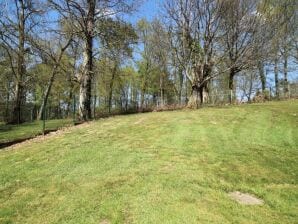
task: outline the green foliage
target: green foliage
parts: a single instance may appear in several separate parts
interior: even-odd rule
[[[110,18],[99,20],[96,29],[97,27],[97,32],[99,33],[99,37],[102,43],[108,50],[113,52],[113,54],[121,54],[131,58],[132,54],[132,44],[136,44],[138,37],[132,25],[129,23],[122,21],[118,20],[114,20]]]

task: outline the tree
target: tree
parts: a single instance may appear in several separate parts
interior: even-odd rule
[[[135,5],[131,1],[115,0],[104,1],[98,0],[65,0],[61,1],[55,0],[49,0],[52,5],[60,14],[64,18],[72,22],[75,31],[82,41],[83,45],[83,56],[81,70],[78,79],[80,85],[79,102],[79,110],[80,118],[85,121],[91,118],[91,90],[92,86],[91,83],[94,72],[93,58],[94,56],[94,37],[97,35],[101,35],[100,31],[96,31],[96,24],[103,18],[109,17],[123,12],[127,13],[131,11]]]
[[[173,33],[171,42],[176,54],[177,61],[183,69],[187,77],[191,84],[191,96],[188,105],[191,107],[196,107],[208,101],[208,84],[211,79],[220,74],[215,68],[217,64],[221,63],[221,59],[216,50],[217,38],[218,40],[219,17],[222,7],[222,1],[209,0],[205,1],[201,0],[197,1],[192,0],[188,1],[175,0],[177,1],[166,1],[165,6],[166,14],[170,31]]]
[[[47,84],[46,90],[43,97],[42,103],[40,107],[38,119],[42,119],[44,116],[44,111],[47,104],[48,98],[57,74],[59,70],[58,70],[61,65],[61,61],[64,54],[64,53],[71,43],[72,42],[72,38],[70,37],[66,42],[65,44],[59,43],[58,45],[58,49],[54,49],[56,48],[49,42],[48,41],[49,46],[41,46],[42,44],[35,45],[38,49],[42,51],[43,57],[47,57],[49,59],[45,61],[49,64],[51,64],[51,73],[48,81]],[[57,42],[56,41],[55,46],[57,46]],[[45,43],[42,45],[47,45],[47,43]]]
[[[120,20],[114,20],[109,18],[107,19],[102,19],[97,28],[99,30],[103,33],[101,37],[101,42],[104,48],[100,56],[106,59],[106,62],[108,62],[110,68],[111,78],[109,87],[108,102],[108,112],[111,113],[113,90],[114,84],[116,77],[119,72],[121,63],[127,59],[132,57],[132,50],[133,50],[131,45],[136,43],[138,37],[132,25]]]
[[[13,114],[12,118],[11,123],[16,123],[18,124],[24,121],[22,117],[22,107],[25,102],[26,92],[25,88],[26,84],[26,57],[30,52],[30,43],[28,42],[27,35],[30,33],[34,33],[38,23],[36,16],[40,16],[42,12],[39,1],[25,0],[14,0],[13,2],[6,4],[1,5],[2,10],[2,14],[0,18],[0,24],[1,28],[0,35],[2,47],[4,48],[9,58],[11,70],[13,74],[14,78],[14,85],[15,89],[14,100]]]
[[[263,20],[261,15],[258,10],[258,1],[254,0],[249,0],[245,1],[239,0],[228,0],[224,1],[221,13],[220,25],[220,29],[223,34],[222,44],[223,50],[226,55],[226,63],[229,70],[229,82],[228,84],[230,92],[234,90],[234,77],[241,71],[255,66],[259,66],[261,76],[264,80],[262,69],[263,57],[262,53],[266,52],[265,44],[268,38],[265,20]],[[263,38],[262,35],[265,35],[267,38]]]
[[[284,77],[282,81],[283,85],[284,94],[286,95],[288,92],[288,77],[290,54],[295,55],[295,38],[293,38],[297,32],[297,14],[295,10],[298,5],[297,1],[293,0],[284,1],[272,0],[263,0],[259,5],[259,10],[263,17],[267,23],[267,30],[271,30],[272,35],[271,38],[265,38],[270,45],[266,45],[269,52],[266,59],[273,62],[274,70],[275,90],[275,94],[278,98],[280,95],[280,81],[279,74],[281,70]],[[280,69],[280,63],[282,63],[282,69]]]

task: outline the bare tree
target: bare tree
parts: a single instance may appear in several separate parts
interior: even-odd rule
[[[204,0],[196,1],[192,0],[188,1],[177,0],[175,1],[166,1],[165,5],[166,15],[172,36],[172,46],[176,53],[176,58],[180,65],[182,67],[187,78],[191,84],[191,96],[188,105],[192,107],[197,107],[201,104],[207,102],[208,98],[208,84],[211,79],[220,74],[215,68],[217,64],[221,63],[221,58],[218,54],[217,56],[216,45],[220,33],[218,32],[220,15],[222,5],[221,1],[212,0],[202,1]]]
[[[222,46],[227,58],[226,63],[229,70],[229,82],[228,86],[231,91],[234,90],[234,78],[239,72],[249,68],[251,68],[259,64],[260,69],[262,69],[262,54],[264,51],[264,45],[268,39],[261,36],[266,34],[266,29],[262,31],[262,29],[266,27],[261,14],[257,11],[258,1],[256,0],[249,0],[245,1],[239,0],[226,0],[222,9],[221,16],[221,32],[223,32],[224,36],[222,40]]]
[[[46,57],[47,59],[47,63],[52,66],[49,79],[47,85],[40,108],[39,112],[38,119],[42,119],[44,115],[44,111],[47,104],[48,98],[50,94],[52,86],[55,80],[56,75],[59,71],[59,67],[61,66],[61,61],[64,54],[64,53],[71,43],[72,41],[72,37],[68,37],[64,44],[60,40],[58,44],[57,43],[57,37],[54,46],[53,43],[49,41],[44,41],[42,40],[38,42],[36,41],[31,41],[34,42],[33,47],[38,51],[39,51],[42,56],[40,57]]]
[[[0,35],[2,46],[6,51],[9,58],[11,68],[14,78],[14,87],[15,85],[13,114],[12,118],[11,123],[19,123],[23,122],[22,115],[22,107],[25,102],[26,92],[25,88],[26,84],[26,56],[30,51],[30,44],[27,38],[27,34],[34,33],[36,27],[39,21],[36,17],[37,15],[41,15],[42,11],[40,9],[40,1],[26,0],[16,0],[12,1],[4,1],[1,5],[0,30]]]
[[[134,5],[133,1],[113,0],[49,0],[53,8],[55,8],[59,13],[62,16],[72,24],[76,33],[81,39],[83,43],[83,56],[81,70],[78,79],[80,86],[79,101],[79,112],[81,120],[87,120],[91,118],[91,85],[93,73],[94,41],[95,41],[94,37],[97,35],[101,35],[100,30],[95,29],[97,22],[104,18],[117,15],[119,13],[123,12],[127,13],[132,11]]]

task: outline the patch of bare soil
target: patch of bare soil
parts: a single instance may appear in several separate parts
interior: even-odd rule
[[[239,204],[248,205],[260,205],[264,204],[264,202],[263,200],[258,198],[253,195],[247,194],[248,193],[244,193],[237,191],[229,193],[229,197],[234,200],[238,202]]]
[[[110,224],[110,221],[106,219],[102,220],[98,223],[101,224]]]
[[[44,135],[39,135],[37,136],[21,142],[19,143],[14,144],[2,149],[3,150],[7,150],[16,149],[22,146],[37,142],[41,142],[54,137],[57,136],[61,135],[65,133],[68,133],[75,129],[82,128],[89,126],[91,123],[92,122],[87,122],[78,125],[72,126],[64,127],[56,131],[49,132],[48,134]]]

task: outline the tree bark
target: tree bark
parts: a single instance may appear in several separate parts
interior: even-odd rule
[[[259,74],[261,83],[262,93],[263,91],[263,94],[266,89],[266,76],[264,70],[264,65],[262,61],[260,61],[258,62],[258,66]]]
[[[96,105],[97,99],[97,95],[95,94],[93,98],[93,117],[96,118]]]
[[[285,45],[284,56],[283,68],[284,78],[284,89],[283,87],[284,91],[284,95],[286,95],[283,97],[286,97],[288,93],[289,89],[288,88],[288,55],[287,48]]]
[[[9,109],[10,93],[9,91],[10,87],[10,82],[8,79],[7,83],[7,87],[6,98],[5,113],[5,120],[6,122],[9,121],[10,113],[9,114]]]
[[[71,106],[73,99],[73,84],[70,84],[69,89],[68,99],[66,113],[68,118],[70,116]]]
[[[79,115],[81,120],[86,121],[90,119],[91,119],[91,76],[85,74],[81,80],[80,83],[79,103]]]
[[[113,91],[114,81],[116,73],[117,67],[117,66],[116,64],[112,72],[112,77],[110,83],[109,95],[108,104],[108,111],[110,115],[111,113],[112,101]]]
[[[208,99],[208,91],[207,84],[201,86],[195,85],[193,85],[192,88],[191,94],[188,103],[188,107],[190,108],[194,108],[198,109],[202,104],[207,103]]]
[[[249,104],[251,101],[252,92],[253,86],[253,76],[251,72],[250,77],[249,84],[249,88],[248,97],[247,96],[248,99]],[[264,91],[263,88],[262,90]]]
[[[141,111],[145,110],[144,109],[145,94],[145,89],[144,87],[141,91],[140,107]]]
[[[43,119],[45,115],[44,114],[45,108],[47,104],[48,98],[50,94],[51,89],[54,82],[57,71],[58,66],[56,65],[55,65],[52,71],[50,79],[48,83],[47,88],[45,92],[44,96],[39,112],[38,119],[41,120]]]
[[[20,124],[20,123],[24,122],[22,118],[21,109],[22,111],[23,101],[24,88],[22,83],[23,82],[18,80],[16,84],[15,93],[16,91],[15,101],[13,109],[13,113],[12,120],[10,123],[16,124]]]
[[[18,21],[19,19],[18,30],[18,35],[19,33],[18,42],[19,40],[18,44],[17,65],[17,77],[15,87],[15,103],[13,109],[13,114],[11,123],[18,124],[24,122],[21,115],[22,108],[24,101],[24,77],[26,72],[25,61],[25,17],[24,13],[25,9],[25,6],[23,1],[19,1],[21,5],[20,8]]]
[[[160,74],[160,80],[159,78],[160,84],[159,82],[160,86],[159,84],[160,90],[160,105],[158,106],[163,107],[164,105],[164,86],[163,82],[164,82],[163,78],[163,74]]]
[[[179,74],[179,88],[178,92],[179,96],[178,95],[179,99],[179,104],[182,105],[182,100],[183,94],[182,96],[183,84],[184,78],[183,74],[182,69],[179,69],[178,73],[179,72],[178,76]]]
[[[79,115],[81,120],[86,121],[92,118],[91,103],[91,90],[92,86],[91,85],[93,70],[93,35],[95,16],[95,0],[89,0],[88,3],[86,23],[86,28],[84,31],[84,37],[85,45],[83,55],[84,56],[83,61],[83,70],[80,79],[80,85],[79,106]]]
[[[278,72],[279,74],[278,69],[278,60],[279,59],[275,58],[274,63],[274,69],[275,85],[275,94],[278,99],[279,97],[279,81]]]
[[[234,78],[236,74],[236,72],[234,68],[232,68],[230,69],[229,78],[229,91],[230,89],[229,94],[229,100],[230,104],[231,104],[233,100],[232,97],[232,93],[234,89]]]

